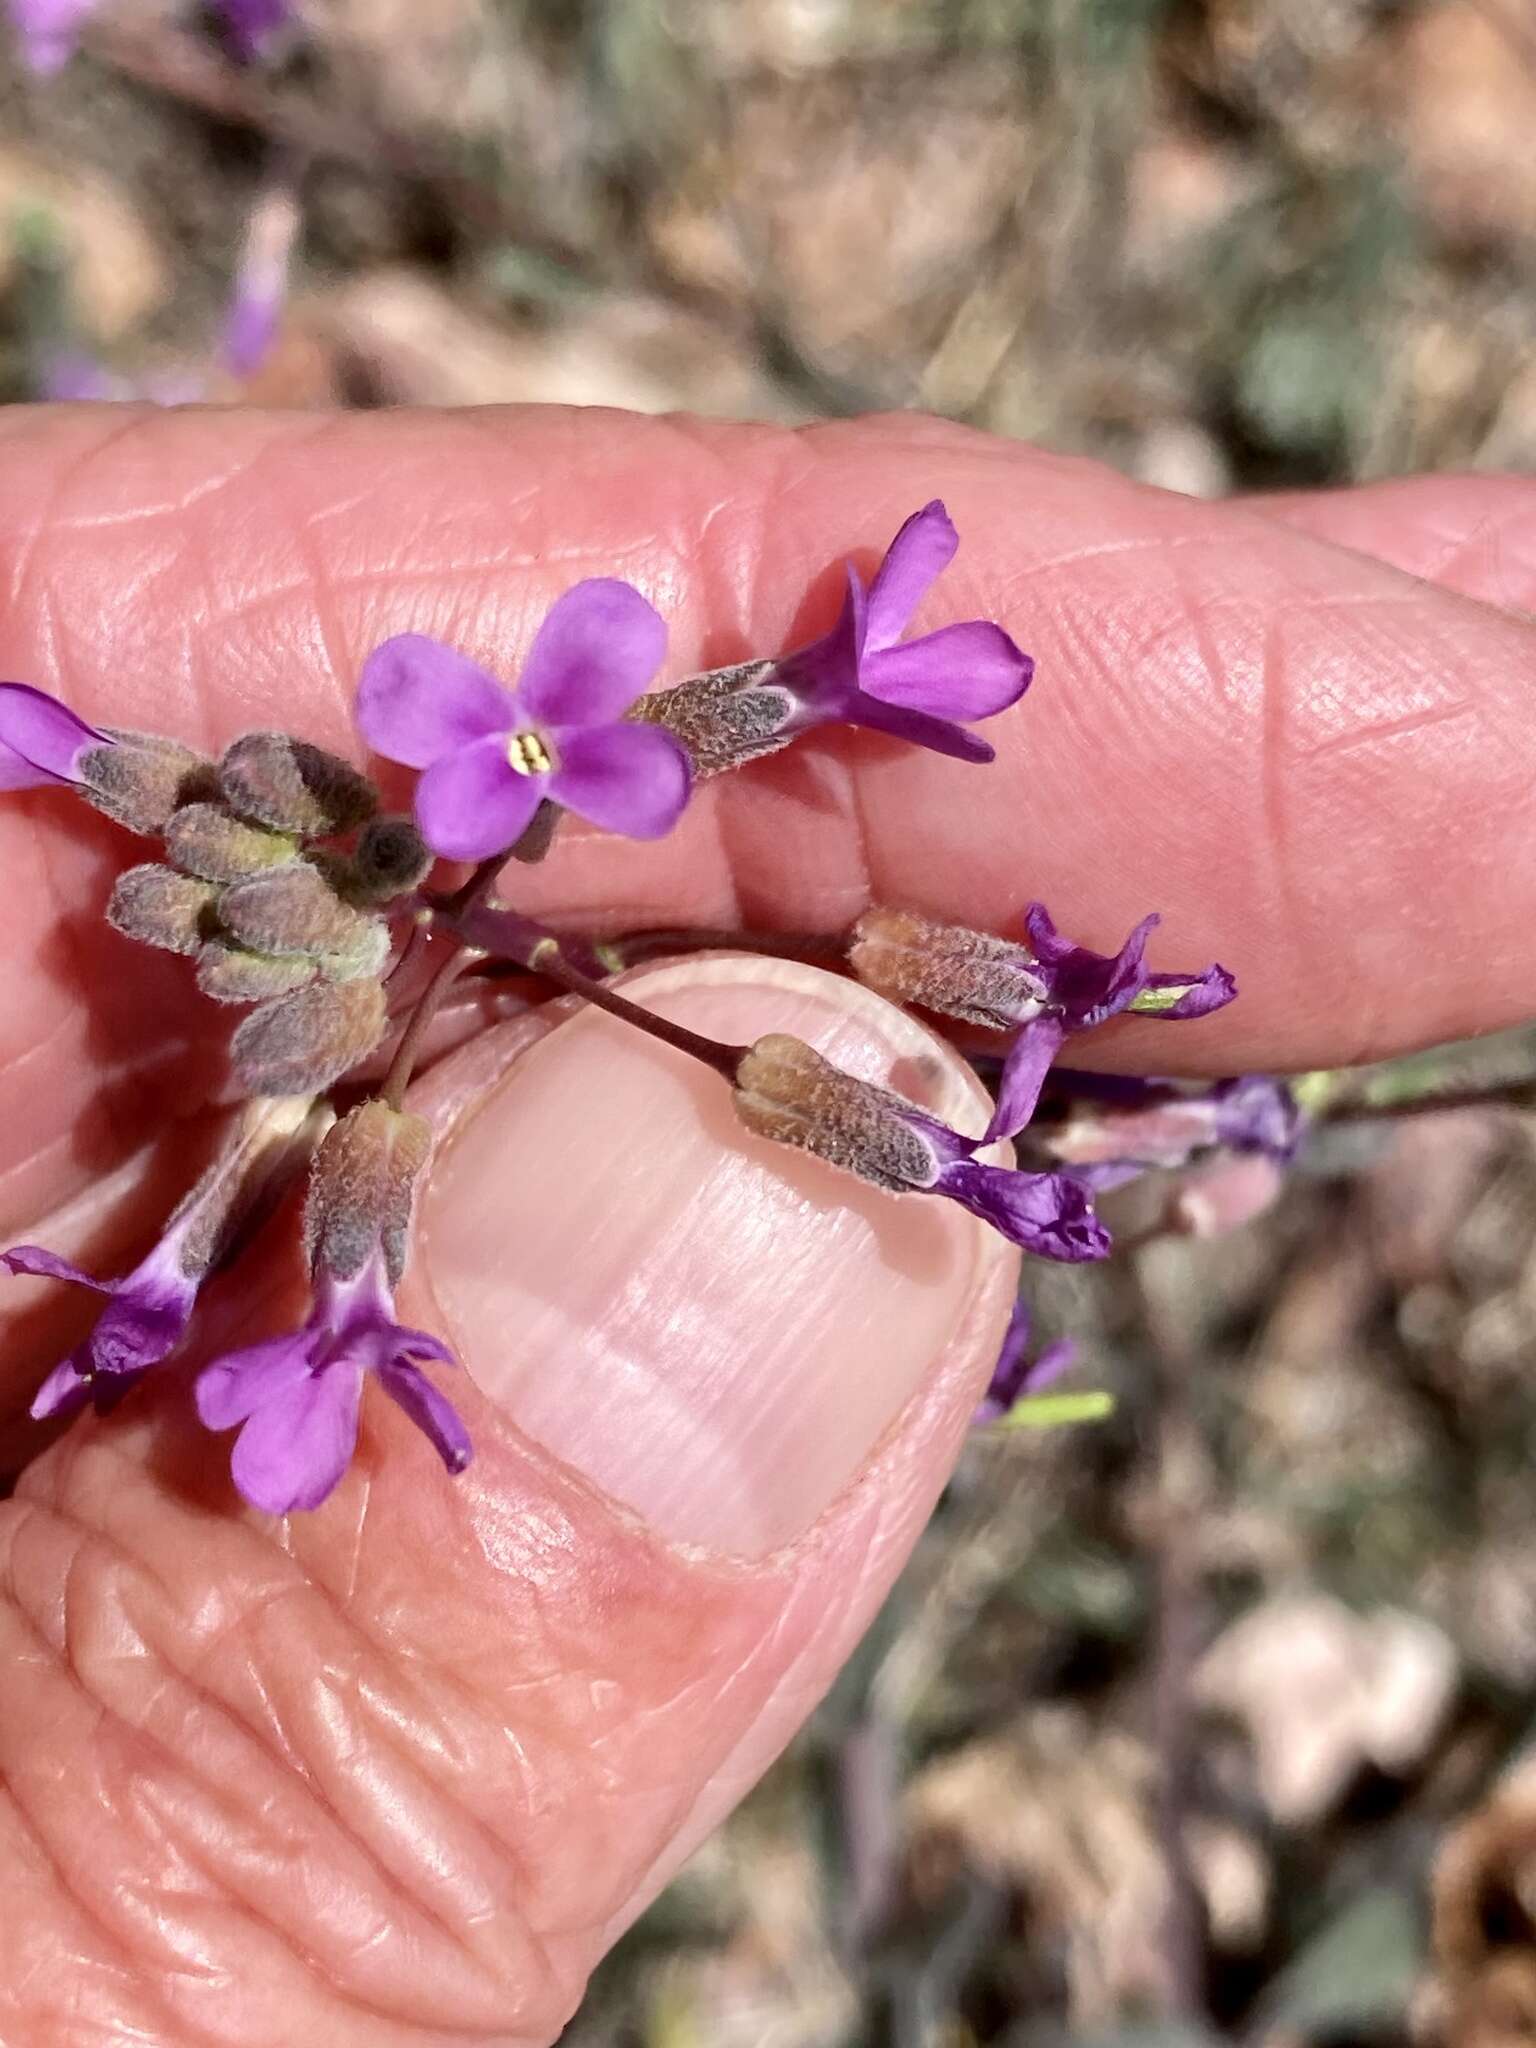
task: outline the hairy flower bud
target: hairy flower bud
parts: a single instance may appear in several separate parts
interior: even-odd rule
[[[110,730],[105,744],[84,749],[77,759],[80,792],[99,810],[141,835],[163,832],[178,808],[216,793],[215,770],[207,758],[171,739],[133,732]]]
[[[280,831],[315,838],[333,836],[363,823],[377,811],[377,794],[371,782],[346,762],[317,747],[280,732],[259,732],[242,736],[227,749],[217,771],[225,799],[240,816]]]
[[[739,1064],[734,1104],[741,1121],[758,1135],[804,1150],[893,1193],[926,1185],[933,1177],[934,1161],[930,1149],[902,1114],[911,1107],[891,1092],[840,1071],[806,1043],[785,1034],[771,1034],[756,1041]]]
[[[399,814],[378,817],[370,821],[361,831],[348,868],[348,893],[360,902],[385,903],[416,887],[430,870],[434,857],[411,817]]]
[[[171,863],[185,873],[214,882],[234,883],[295,861],[299,853],[296,839],[238,819],[220,803],[198,802],[183,806],[174,814],[165,831],[165,847]]]
[[[855,925],[847,957],[860,981],[896,1002],[912,1003],[984,1028],[1009,1029],[1040,1013],[1047,992],[1025,947],[989,934],[935,922],[912,913],[876,908],[865,914]]]
[[[342,873],[311,858],[226,887],[219,899],[220,921],[242,945],[267,954],[336,955],[373,943],[372,933],[383,928],[380,919],[349,904],[341,895]]]
[[[315,1156],[305,1220],[305,1245],[313,1270],[343,1281],[355,1279],[376,1250],[381,1252],[389,1284],[398,1284],[404,1269],[415,1186],[431,1152],[431,1130],[425,1119],[374,1099],[360,1105],[333,1127]]]
[[[797,735],[788,723],[796,706],[789,690],[772,685],[773,661],[757,660],[701,674],[673,687],[641,697],[628,714],[630,718],[663,727],[681,743],[690,757],[696,781],[780,750]]]
[[[248,1092],[256,1096],[323,1091],[372,1052],[382,1039],[388,1019],[385,992],[379,981],[362,979],[337,985],[321,982],[261,1005],[242,1021],[233,1035],[231,1049],[237,1076]]]
[[[147,863],[126,870],[117,878],[107,908],[107,920],[117,931],[140,943],[186,955],[196,954],[215,928],[215,887],[160,863]]]
[[[962,1136],[894,1092],[843,1073],[804,1042],[780,1033],[759,1039],[739,1061],[734,1102],[740,1120],[760,1136],[801,1149],[890,1192],[935,1194],[951,1199],[1029,1252],[1059,1260],[1077,1261],[1105,1257],[1112,1241],[1094,1214],[1088,1192],[1068,1175],[1026,1173],[976,1160],[981,1143]]]
[[[204,945],[198,953],[196,978],[199,988],[212,999],[229,1004],[256,1004],[296,990],[314,981],[319,970],[316,960],[300,956],[270,956],[218,939]]]

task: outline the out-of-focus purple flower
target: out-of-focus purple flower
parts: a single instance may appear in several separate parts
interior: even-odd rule
[[[1306,1119],[1289,1085],[1278,1076],[1241,1075],[1200,1090],[1174,1080],[1097,1076],[1057,1069],[1051,1078],[1072,1096],[1073,1108],[1062,1122],[1031,1130],[1041,1149],[1090,1188],[1102,1193],[1152,1169],[1181,1169],[1206,1152],[1221,1150],[1261,1157],[1282,1169],[1295,1157]]]
[[[451,1472],[463,1471],[472,1458],[470,1439],[456,1411],[421,1370],[421,1361],[455,1362],[440,1339],[398,1323],[392,1294],[405,1265],[414,1189],[430,1155],[431,1133],[424,1120],[370,1099],[330,1130],[315,1157],[305,1227],[314,1285],[313,1306],[303,1328],[218,1358],[197,1377],[198,1415],[211,1430],[240,1427],[232,1458],[234,1482],[249,1503],[271,1514],[317,1507],[338,1485],[355,1447],[363,1386],[369,1374],[427,1436]]]
[[[86,20],[99,9],[102,0],[9,0],[9,7],[26,65],[38,74],[51,74],[63,68],[75,51]],[[291,0],[213,0],[213,5],[223,24],[233,54],[244,62],[255,63],[268,54],[273,42],[292,17]]]
[[[1069,1173],[1028,1173],[976,1160],[985,1141],[968,1139],[897,1094],[842,1072],[804,1042],[783,1033],[759,1038],[738,1064],[734,1105],[743,1122],[760,1135],[812,1153],[890,1192],[935,1194],[953,1200],[1032,1255],[1070,1262],[1099,1259],[1112,1248],[1109,1235],[1095,1215],[1087,1188]]]
[[[1020,1297],[1015,1303],[1001,1350],[986,1392],[973,1414],[973,1426],[986,1426],[1005,1417],[1020,1399],[1039,1393],[1056,1381],[1073,1364],[1078,1347],[1071,1339],[1061,1339],[1049,1345],[1034,1358],[1029,1351],[1033,1320],[1027,1303]]]
[[[381,1255],[375,1255],[353,1279],[342,1281],[322,1272],[317,1277],[312,1311],[302,1329],[221,1357],[198,1374],[195,1397],[199,1416],[210,1430],[240,1429],[230,1464],[236,1485],[249,1503],[273,1515],[319,1506],[338,1484],[354,1452],[363,1384],[369,1372],[429,1438],[451,1473],[465,1469],[472,1455],[467,1431],[454,1409],[420,1369],[420,1360],[454,1363],[452,1352],[435,1336],[399,1325]]]
[[[226,317],[220,349],[221,362],[236,378],[247,379],[256,373],[271,350],[288,289],[290,263],[301,220],[300,206],[291,185],[277,184],[263,193],[252,208]]]
[[[292,14],[291,0],[215,0],[218,13],[222,18],[232,51],[242,62],[257,63],[268,55],[275,40],[290,21]]]
[[[995,750],[965,729],[965,722],[993,716],[1016,703],[1030,684],[1034,664],[999,625],[981,620],[954,624],[911,640],[902,639],[921,600],[958,550],[958,534],[941,501],[934,500],[910,517],[895,536],[868,591],[853,564],[847,564],[847,592],[839,619],[828,635],[776,662],[761,685],[781,687],[793,701],[780,730],[786,736],[826,723],[853,723],[967,761],[990,762]]]
[[[10,0],[9,10],[24,62],[35,74],[48,75],[61,70],[73,53],[85,22],[100,4],[100,0]]]
[[[114,744],[112,736],[87,724],[59,700],[31,685],[0,682],[0,791],[68,784],[83,786],[82,757],[93,749]]]
[[[416,817],[427,842],[444,857],[477,861],[514,845],[546,798],[611,831],[646,840],[669,832],[687,803],[690,775],[685,749],[660,727],[623,718],[662,662],[667,632],[660,616],[634,587],[614,579],[589,579],[568,590],[545,616],[515,690],[509,690],[459,652],[419,634],[405,634],[383,643],[365,662],[357,695],[357,723],[371,747],[386,757],[425,771],[416,789]]]
[[[1144,963],[1146,943],[1159,920],[1154,913],[1137,924],[1116,956],[1102,956],[1061,936],[1041,902],[1029,906],[1025,920],[1031,959],[1025,973],[1038,984],[1037,1011],[1026,1018],[1004,1062],[996,1108],[986,1139],[1015,1136],[1030,1121],[1046,1074],[1067,1036],[1130,1010],[1174,1020],[1202,1017],[1234,999],[1237,985],[1228,971],[1216,963],[1195,974],[1149,974]]]

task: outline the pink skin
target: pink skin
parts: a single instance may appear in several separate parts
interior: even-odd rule
[[[370,1394],[357,1467],[323,1511],[283,1524],[240,1511],[178,1388],[150,1383],[106,1424],[87,1420],[33,1462],[0,1515],[0,2039],[35,2048],[70,2036],[245,2048],[287,2039],[382,2048],[552,2041],[599,1952],[778,1750],[847,1653],[901,1563],[949,1470],[1007,1318],[1014,1256],[948,1205],[885,1198],[738,1136],[712,1079],[566,1005],[502,1024],[447,1059],[418,1093],[446,1134],[402,1311],[453,1339],[478,1462],[452,1483],[402,1416]],[[0,671],[64,693],[84,716],[218,742],[272,717],[346,747],[346,695],[363,653],[393,632],[427,631],[505,669],[559,590],[587,573],[629,576],[669,615],[666,674],[801,642],[830,623],[846,550],[865,568],[912,505],[942,493],[964,542],[919,623],[997,616],[1040,664],[1025,706],[989,727],[1001,765],[974,770],[856,735],[821,740],[707,788],[672,841],[614,850],[580,828],[518,893],[532,914],[608,907],[616,921],[843,925],[874,897],[1010,929],[1031,896],[1096,946],[1160,907],[1159,962],[1222,957],[1244,985],[1241,1002],[1203,1022],[1106,1032],[1103,1057],[1194,1071],[1335,1061],[1513,1021],[1536,1010],[1536,845],[1529,830],[1536,678],[1536,485],[1457,478],[1256,507],[1207,506],[915,417],[789,433],[588,414],[306,417],[77,410],[10,414],[0,428]],[[50,791],[0,805],[8,998],[0,1008],[0,1226],[117,1270],[207,1139],[218,1039],[192,1022],[184,963],[142,955],[92,921],[130,842]],[[979,1130],[983,1110],[952,1052],[851,985],[731,956],[638,972],[632,992],[727,1036],[796,1029]],[[82,1300],[18,1280],[3,1293],[3,1390],[14,1409],[80,1322]],[[242,1334],[293,1313],[292,1274],[274,1263]]]

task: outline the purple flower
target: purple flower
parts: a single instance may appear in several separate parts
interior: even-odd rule
[[[660,838],[677,822],[689,795],[689,760],[676,739],[656,726],[623,719],[664,658],[666,629],[658,613],[632,586],[612,579],[589,579],[568,590],[548,612],[513,691],[456,651],[419,634],[400,635],[373,651],[364,665],[357,696],[357,723],[371,747],[386,757],[425,771],[416,790],[416,817],[427,842],[444,857],[477,861],[514,845],[545,798],[605,829],[641,839]]]
[[[1067,1087],[1076,1101],[1062,1124],[1038,1130],[1038,1143],[1085,1185],[1102,1192],[1153,1168],[1179,1169],[1213,1148],[1262,1157],[1282,1168],[1290,1163],[1298,1147],[1306,1119],[1287,1082],[1271,1075],[1240,1075],[1201,1090],[1169,1080],[1087,1075],[1057,1069],[1051,1080]]]
[[[978,1162],[975,1157],[986,1141],[967,1139],[894,1092],[844,1073],[803,1041],[784,1034],[768,1034],[748,1049],[737,1065],[734,1105],[741,1120],[758,1135],[810,1152],[890,1192],[936,1194],[955,1201],[1023,1249],[1042,1257],[1073,1262],[1106,1257],[1111,1237],[1094,1214],[1088,1192],[1070,1173],[1032,1173]]]
[[[1025,915],[1031,957],[1020,968],[1022,1026],[1004,1061],[996,1110],[988,1128],[987,1141],[1015,1135],[1030,1121],[1046,1074],[1068,1034],[1091,1027],[1128,1010],[1175,1020],[1201,1017],[1233,1000],[1237,985],[1228,971],[1216,963],[1197,974],[1150,974],[1143,963],[1147,939],[1160,920],[1155,914],[1142,919],[1116,955],[1105,957],[1060,936],[1042,903],[1034,902]]]
[[[973,1414],[973,1426],[985,1426],[1004,1418],[1021,1398],[1043,1391],[1071,1366],[1076,1356],[1077,1346],[1071,1339],[1061,1339],[1046,1347],[1035,1359],[1030,1356],[1031,1314],[1026,1301],[1017,1299],[988,1388]]]
[[[0,791],[65,784],[82,785],[81,757],[92,749],[113,744],[113,737],[87,724],[58,700],[35,687],[18,683],[0,683]]]
[[[10,12],[24,62],[35,73],[47,75],[59,71],[72,55],[85,22],[99,4],[99,0],[10,0]]]
[[[247,1106],[217,1158],[171,1216],[154,1248],[127,1276],[103,1281],[40,1246],[21,1244],[0,1253],[0,1260],[15,1273],[64,1280],[110,1297],[90,1336],[49,1373],[30,1408],[35,1419],[72,1412],[90,1398],[101,1412],[113,1405],[144,1373],[173,1352],[186,1332],[202,1281],[215,1266],[237,1230],[304,1157],[313,1142],[309,1099],[287,1096]]]
[[[100,0],[10,0],[10,10],[26,64],[35,72],[48,75],[61,69],[73,54],[85,23],[100,5]],[[290,0],[214,0],[235,55],[245,62],[258,61],[291,14]]]
[[[195,1305],[201,1275],[184,1271],[183,1256],[188,1238],[200,1219],[190,1214],[169,1228],[151,1252],[131,1273],[118,1280],[101,1280],[39,1246],[22,1244],[0,1253],[0,1259],[12,1272],[64,1280],[107,1295],[110,1299],[89,1337],[48,1373],[29,1410],[35,1419],[72,1413],[91,1398],[100,1412],[110,1407],[149,1369],[163,1360],[182,1339]]]
[[[215,0],[233,52],[243,63],[256,63],[267,55],[274,40],[291,18],[291,0]]]
[[[290,262],[301,219],[296,195],[289,186],[279,184],[264,192],[253,206],[225,320],[219,358],[234,377],[247,380],[257,372],[272,348],[288,289]]]
[[[990,717],[1012,706],[1030,685],[1034,664],[999,626],[982,620],[957,623],[909,641],[901,639],[926,592],[957,552],[958,535],[941,501],[935,499],[909,518],[895,536],[868,591],[851,563],[847,567],[847,593],[839,620],[827,636],[781,659],[762,683],[784,688],[794,705],[780,729],[786,735],[828,722],[850,723],[877,730],[965,761],[990,762],[995,751],[958,722]]]
[[[356,1442],[362,1387],[369,1372],[430,1440],[450,1472],[462,1472],[473,1456],[467,1431],[453,1407],[422,1372],[418,1360],[455,1363],[448,1347],[431,1334],[399,1325],[382,1255],[376,1255],[349,1281],[318,1272],[312,1313],[301,1329],[219,1358],[199,1373],[194,1393],[200,1418],[210,1430],[241,1429],[232,1454],[232,1474],[240,1493],[255,1507],[274,1514],[318,1507],[336,1487],[350,1462]]]

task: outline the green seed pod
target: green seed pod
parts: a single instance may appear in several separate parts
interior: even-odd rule
[[[238,819],[219,803],[199,802],[180,807],[165,830],[165,847],[170,861],[183,872],[215,882],[234,883],[295,861],[299,853],[296,839]]]
[[[377,811],[377,794],[371,782],[344,761],[308,743],[279,732],[257,732],[238,739],[226,750],[217,770],[225,799],[240,816],[280,831],[311,838],[329,837],[362,824]]]
[[[118,877],[107,906],[107,921],[122,934],[140,943],[186,955],[196,954],[215,927],[215,890],[210,884],[184,875],[160,863],[148,863],[126,870]]]
[[[322,1092],[371,1053],[383,1038],[388,1019],[385,992],[379,981],[357,980],[339,986],[321,982],[263,1004],[242,1021],[232,1037],[232,1053],[237,1076],[251,1095],[270,1095]]]

